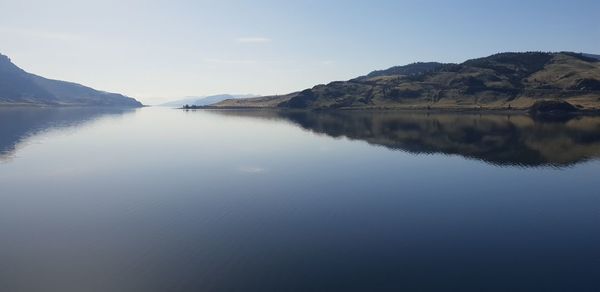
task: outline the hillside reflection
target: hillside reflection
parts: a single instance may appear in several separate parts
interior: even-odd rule
[[[328,112],[244,111],[231,111],[214,111],[220,114],[287,120],[309,131],[334,137],[346,137],[353,140],[362,140],[374,145],[380,145],[392,149],[416,153],[440,153],[476,159],[495,165],[508,165],[532,167],[537,166],[547,166],[564,167],[600,157],[600,117],[583,116],[565,121],[540,121],[524,115],[511,115],[433,114],[397,112],[351,111]]]
[[[18,108],[0,108],[0,162],[7,160],[14,156],[21,144],[29,137],[38,134],[57,129],[81,126],[104,116],[111,115],[111,116],[120,115],[134,111],[134,109],[104,108],[97,108],[93,107],[83,108],[38,108],[26,107]]]

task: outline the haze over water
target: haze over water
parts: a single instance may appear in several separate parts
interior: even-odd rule
[[[184,111],[155,108],[131,110],[93,109],[0,109],[0,291],[353,291],[385,290],[586,291],[597,290],[600,276],[600,180],[600,117],[586,117],[557,121],[536,121],[526,116],[444,115],[380,112],[354,112]]]

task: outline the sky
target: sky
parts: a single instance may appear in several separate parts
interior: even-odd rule
[[[148,104],[155,104],[187,96],[201,96],[226,93],[267,95],[288,93],[336,80],[346,80],[376,70],[418,61],[463,62],[468,59],[506,51],[574,51],[600,54],[600,0],[545,1],[532,0],[476,1],[467,0],[373,1],[304,0],[288,1],[255,0],[251,1],[134,1],[0,0],[0,53],[8,55],[15,64],[29,72],[53,79],[72,81],[106,91],[122,93]]]

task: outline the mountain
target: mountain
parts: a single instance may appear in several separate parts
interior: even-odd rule
[[[232,99],[242,99],[256,97],[258,96],[249,94],[244,95],[240,95],[222,94],[220,95],[216,95],[201,97],[188,97],[181,99],[161,104],[158,106],[173,107],[181,107],[185,105],[206,106],[214,104],[225,100]]]
[[[371,78],[379,77],[383,76],[404,75],[416,75],[436,70],[445,65],[447,65],[443,63],[433,62],[418,62],[407,65],[401,66],[396,66],[389,68],[385,70],[380,70],[374,71],[364,76],[359,77],[354,80],[367,80]]]
[[[582,53],[583,56],[584,54],[584,56],[600,60],[600,55],[594,54],[590,54]]]
[[[143,106],[135,99],[119,94],[100,91],[75,83],[49,79],[29,73],[16,66],[7,56],[0,54],[0,105],[33,105],[56,106],[112,106],[135,107]]]
[[[271,96],[239,100],[226,100],[213,106],[218,107],[266,107],[312,109],[341,109],[364,108],[406,109],[474,110],[499,109],[530,109],[537,103],[553,100],[569,103],[578,109],[591,110],[600,110],[600,61],[592,56],[568,52],[553,53],[533,52],[522,53],[501,53],[482,58],[469,60],[460,64],[418,63],[372,72],[366,75],[347,81],[338,81],[282,96]],[[552,109],[552,106],[538,106],[537,108]],[[554,103],[561,108],[561,103]]]

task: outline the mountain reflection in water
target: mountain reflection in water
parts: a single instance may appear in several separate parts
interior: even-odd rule
[[[312,132],[335,137],[344,137],[354,140],[363,140],[370,144],[413,153],[460,155],[464,157],[481,160],[494,165],[503,165],[529,167],[544,166],[565,167],[600,157],[600,117],[583,116],[561,121],[547,121],[537,120],[525,115],[505,115],[489,114],[485,115],[463,114],[434,114],[382,111],[280,111],[220,110],[214,112],[225,115],[233,115],[272,119],[284,119]]]
[[[598,291],[600,244],[599,180],[600,160],[580,163],[598,157],[598,118],[582,117],[559,123],[533,120],[526,116],[433,115],[392,112],[365,112],[185,111],[163,108],[142,108],[131,112],[112,109],[0,109],[0,175],[0,291],[465,291]],[[444,153],[457,156],[420,155],[412,153]]]
[[[118,116],[135,111],[135,109],[123,108],[95,107],[66,107],[58,108],[28,107],[16,108],[10,107],[8,108],[0,108],[0,161],[9,160],[15,153],[21,144],[29,137],[49,131],[59,129],[74,127],[96,120],[104,116]]]

